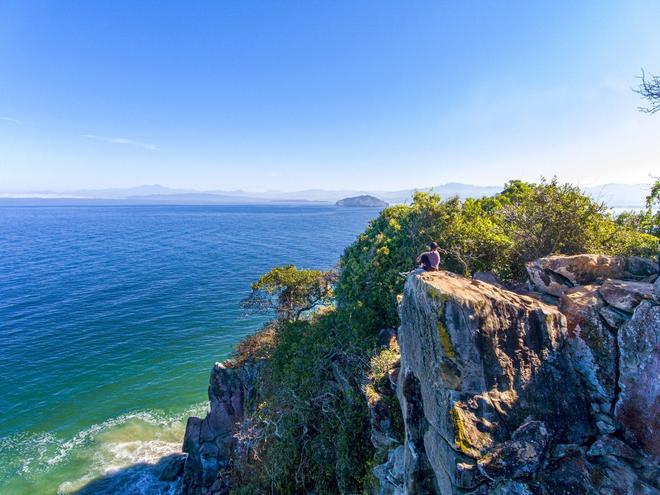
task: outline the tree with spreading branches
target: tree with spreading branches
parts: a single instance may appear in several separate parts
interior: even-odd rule
[[[252,286],[252,293],[240,304],[246,309],[266,312],[275,311],[278,321],[296,321],[303,315],[311,312],[317,308],[330,305],[334,297],[333,289],[338,275],[335,270],[327,271],[299,269],[292,265],[287,265],[274,268],[260,277]]]

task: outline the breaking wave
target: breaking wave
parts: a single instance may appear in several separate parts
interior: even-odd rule
[[[178,484],[159,481],[159,475],[163,468],[157,464],[165,457],[180,453],[186,420],[190,416],[204,416],[208,403],[203,403],[171,415],[152,410],[125,414],[91,426],[68,439],[58,438],[54,433],[23,433],[0,439],[0,450],[11,455],[12,462],[0,470],[0,482],[7,479],[9,489],[15,485],[15,492],[22,492],[29,488],[38,494],[41,486],[50,490],[42,493],[52,493],[53,486],[57,486],[57,495],[86,493],[85,486],[94,482],[94,494],[161,495],[177,493]]]

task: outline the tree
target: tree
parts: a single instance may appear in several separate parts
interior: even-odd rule
[[[252,294],[242,302],[241,306],[248,309],[260,311],[276,311],[278,321],[296,321],[305,313],[318,307],[331,304],[334,297],[333,287],[337,277],[336,270],[327,271],[299,269],[292,265],[287,265],[274,268],[262,276],[251,286]]]
[[[635,230],[635,231],[653,235],[657,238],[660,238],[660,178],[656,178],[649,193],[646,197],[646,209],[639,211],[625,211],[618,214],[614,219],[617,224]]]
[[[640,76],[641,82],[638,89],[634,91],[642,96],[647,101],[648,105],[647,107],[640,107],[640,111],[645,113],[654,114],[660,110],[660,76],[656,76],[651,74],[646,74],[642,69],[642,75]]]
[[[538,258],[552,254],[571,254],[596,251],[600,249],[598,238],[598,228],[607,207],[603,204],[596,202],[582,193],[578,187],[568,184],[560,184],[555,178],[550,181],[543,180],[537,184],[514,181],[509,182],[498,198],[501,204],[500,211],[504,219],[503,226],[513,246],[508,262],[512,275],[516,278],[522,279],[526,278],[525,263]]]
[[[656,178],[649,194],[646,198],[647,215],[649,219],[649,228],[648,233],[660,238],[660,178]]]

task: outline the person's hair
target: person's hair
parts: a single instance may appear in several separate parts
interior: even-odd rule
[[[438,244],[435,242],[431,242],[430,245],[431,250],[437,249],[438,248]]]

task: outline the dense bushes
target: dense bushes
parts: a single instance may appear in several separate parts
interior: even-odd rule
[[[252,444],[252,451],[235,470],[242,493],[361,493],[369,459],[374,455],[369,439],[369,421],[366,403],[361,393],[361,381],[366,365],[366,360],[373,343],[369,338],[356,334],[352,328],[342,323],[336,312],[329,310],[308,321],[283,322],[279,324],[276,344],[262,374],[260,401],[252,418],[253,432],[245,432],[246,440]]]

